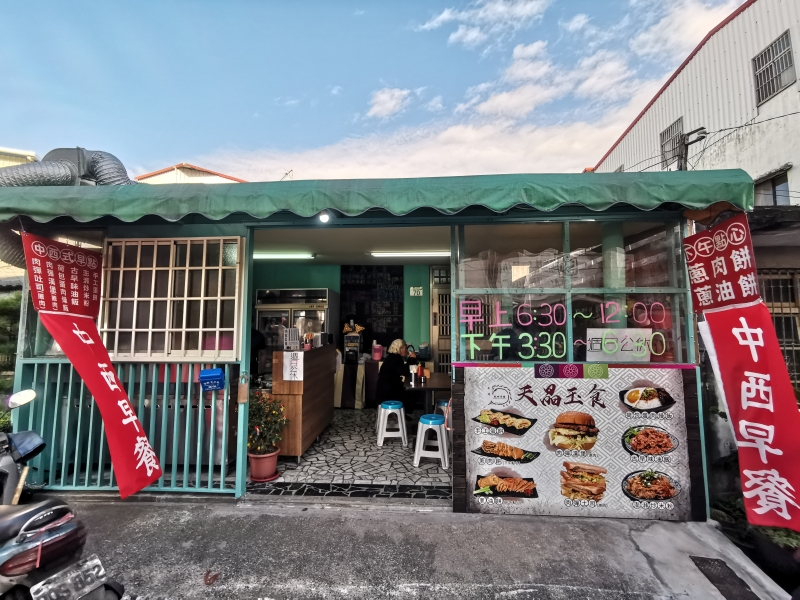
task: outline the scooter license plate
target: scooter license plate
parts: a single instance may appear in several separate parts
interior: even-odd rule
[[[29,589],[33,600],[76,600],[106,582],[106,572],[99,559],[96,555],[92,555],[65,569]]]

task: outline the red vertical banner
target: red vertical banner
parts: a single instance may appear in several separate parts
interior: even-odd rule
[[[62,349],[92,394],[103,418],[108,445],[121,497],[126,498],[158,480],[162,473],[157,457],[113,367],[94,320],[99,313],[102,254],[26,233],[22,235],[33,304],[42,323]]]
[[[756,525],[783,527],[800,531],[800,466],[796,460],[800,455],[800,413],[786,365],[769,311],[761,300],[751,237],[746,215],[741,214],[683,240],[695,313],[703,314],[705,321],[698,324],[707,348],[737,444],[742,488],[748,521]]]
[[[755,525],[783,527],[800,531],[800,438],[800,414],[792,385],[768,309],[760,300],[751,305],[706,312],[705,318],[713,352],[716,356],[715,372],[724,392],[729,418],[737,444],[743,493],[748,520]]]

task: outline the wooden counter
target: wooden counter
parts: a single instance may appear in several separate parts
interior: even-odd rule
[[[273,352],[273,382],[272,393],[285,407],[285,414],[291,423],[283,431],[283,439],[280,445],[280,456],[301,456],[316,438],[333,421],[334,403],[334,378],[336,363],[336,349],[334,345],[325,345],[321,347],[303,352],[303,381],[287,381],[283,379],[283,351]]]

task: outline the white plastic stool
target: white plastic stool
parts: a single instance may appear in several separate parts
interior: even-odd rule
[[[441,412],[445,419],[445,428],[447,432],[450,449],[452,452],[453,438],[452,411],[452,399],[447,400],[437,400],[434,412],[434,414]]]
[[[408,443],[406,431],[404,408],[402,402],[390,400],[382,403],[378,408],[377,433],[377,446],[382,447],[385,438],[392,438],[394,437],[401,438],[403,447],[407,447]],[[399,431],[387,431],[388,417],[393,414],[397,416]]]
[[[418,468],[421,457],[428,457],[440,459],[443,468],[449,468],[449,460],[448,443],[444,416],[437,414],[420,416],[417,434],[417,439],[413,465]],[[427,444],[433,445],[433,440],[427,442],[428,433],[432,431],[436,433],[436,443],[439,445],[435,451],[424,450]]]

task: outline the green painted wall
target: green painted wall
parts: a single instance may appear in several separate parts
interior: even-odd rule
[[[255,260],[254,265],[254,290],[273,288],[277,289],[298,288],[327,288],[337,292],[340,292],[341,269],[339,265],[302,264],[296,262],[284,263],[260,260]]]
[[[404,337],[407,343],[413,344],[415,348],[419,347],[420,342],[430,342],[430,286],[429,265],[406,265],[404,269]],[[410,297],[410,289],[412,287],[423,287],[423,297]]]
[[[285,263],[255,260],[253,268],[253,289],[286,288],[327,288],[340,292],[341,269],[339,265],[332,265]],[[404,269],[404,339],[418,348],[420,342],[430,342],[430,300],[429,267],[425,265],[406,265]],[[423,288],[423,297],[410,297],[411,286]]]

